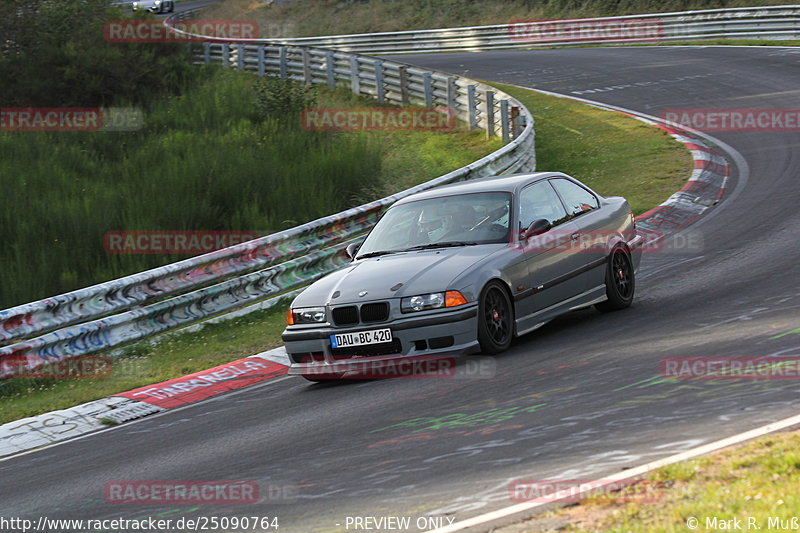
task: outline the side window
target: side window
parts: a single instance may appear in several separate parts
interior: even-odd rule
[[[561,202],[552,187],[548,181],[540,181],[524,188],[520,194],[520,223],[521,229],[527,228],[534,220],[541,219],[547,219],[554,226],[562,222],[567,218],[567,214]]]
[[[596,209],[600,206],[597,198],[591,193],[582,187],[566,179],[553,179],[551,182],[563,200],[570,215],[574,216],[590,210]]]

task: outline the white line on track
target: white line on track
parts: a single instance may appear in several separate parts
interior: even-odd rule
[[[704,445],[677,454],[616,473],[591,482],[586,482],[582,485],[586,489],[578,490],[578,494],[596,489],[601,486],[641,476],[659,468],[682,461],[691,459],[780,430],[800,424],[800,414]],[[515,514],[533,510],[554,503],[550,500],[520,503],[487,513],[440,528],[428,531],[428,533],[449,533],[487,524],[487,523],[509,517]]]

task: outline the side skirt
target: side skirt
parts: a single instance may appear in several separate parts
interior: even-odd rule
[[[551,306],[515,320],[516,337],[526,334],[539,328],[551,320],[565,313],[587,307],[606,300],[605,284],[603,284]]]

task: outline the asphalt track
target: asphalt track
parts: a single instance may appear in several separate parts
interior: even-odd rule
[[[684,255],[647,254],[642,265],[634,307],[619,313],[575,312],[518,341],[498,359],[493,379],[399,379],[328,386],[308,384],[300,378],[283,378],[0,463],[0,516],[98,518],[161,516],[278,516],[282,532],[344,531],[347,516],[426,515],[463,519],[510,504],[507,484],[513,479],[596,478],[798,413],[798,380],[673,382],[659,380],[661,359],[668,357],[717,356],[800,356],[800,304],[798,236],[800,232],[800,135],[796,133],[716,133],[745,158],[749,172],[735,168],[725,200],[691,228],[704,236],[703,249]],[[783,48],[637,47],[426,55],[399,59],[476,77],[571,94],[655,115],[667,107],[800,108],[800,50]],[[116,506],[103,501],[103,484],[116,480],[193,480],[258,480],[263,485],[299,487],[282,500],[252,505]]]

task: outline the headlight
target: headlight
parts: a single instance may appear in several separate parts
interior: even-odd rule
[[[468,303],[459,291],[447,291],[443,292],[432,293],[402,298],[401,303],[401,311],[404,313],[414,312],[445,307],[453,307]]]
[[[313,308],[303,308],[291,309],[287,315],[287,321],[288,325],[300,324],[323,323],[326,321],[325,307],[315,307]]]

